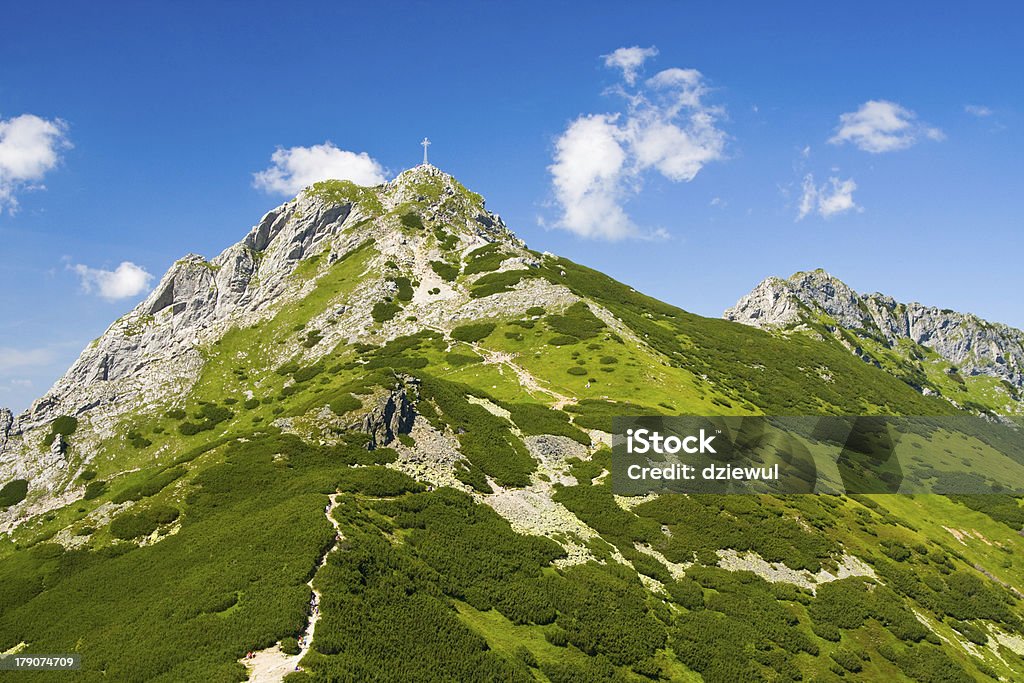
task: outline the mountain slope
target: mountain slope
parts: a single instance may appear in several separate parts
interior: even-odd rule
[[[769,332],[685,313],[571,261],[527,249],[475,195],[440,170],[422,165],[375,189],[334,181],[318,184],[265,216],[242,241],[209,262],[193,255],[174,264],[151,295],[92,344],[53,389],[11,424],[0,450],[4,539],[0,544],[0,650],[82,652],[84,680],[241,680],[268,660],[281,672],[301,658],[302,680],[751,680],[793,678],[835,680],[843,672],[877,680],[965,680],[1024,672],[1021,656],[1021,509],[1015,500],[873,497],[667,496],[622,500],[610,492],[610,417],[629,414],[955,414],[950,402],[926,395],[828,340]],[[312,630],[310,582],[320,598]],[[290,642],[313,630],[312,647]]]
[[[796,273],[787,280],[771,277],[763,281],[724,314],[725,319],[766,329],[786,330],[801,329],[834,339],[864,360],[883,368],[925,393],[943,395],[956,406],[996,414],[1020,414],[1024,409],[1024,332],[998,323],[991,323],[973,315],[911,303],[905,304],[878,293],[861,295],[836,278],[821,270]]]

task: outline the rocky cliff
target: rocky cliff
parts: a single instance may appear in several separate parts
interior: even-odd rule
[[[5,408],[0,408],[0,451],[1,453],[7,442],[9,434],[13,425],[13,416],[10,410]]]
[[[814,271],[797,273],[785,280],[775,277],[767,278],[723,314],[725,319],[763,328],[787,328],[818,321],[825,315],[828,323],[882,339],[891,345],[907,340],[931,349],[954,365],[962,375],[986,375],[1004,380],[1019,389],[1024,387],[1024,332],[1006,325],[986,321],[974,315],[912,303],[901,303],[880,293],[860,294],[835,277],[820,269]]]
[[[296,342],[273,349],[273,356],[317,358],[339,342],[361,339],[373,325],[373,305],[395,298],[398,280],[387,273],[407,273],[417,286],[403,316],[387,323],[385,339],[421,329],[421,325],[450,326],[450,319],[472,318],[487,312],[488,305],[470,299],[466,290],[442,279],[430,263],[460,262],[464,254],[487,244],[498,244],[505,253],[502,269],[528,267],[537,261],[496,215],[485,210],[483,199],[434,166],[419,166],[378,187],[366,189],[341,180],[319,183],[266,214],[241,240],[210,260],[191,253],[173,264],[146,299],[111,325],[101,337],[91,343],[61,379],[26,411],[15,417],[5,410],[0,413],[0,481],[23,477],[51,491],[62,490],[99,449],[100,442],[115,436],[125,416],[178,406],[200,376],[210,349],[231,330],[251,327],[313,292],[323,271],[362,244],[372,241],[375,253],[355,304],[323,312],[321,344]],[[73,436],[48,437],[51,423],[60,416],[76,417],[80,425]],[[546,302],[544,294],[519,299],[519,308]],[[423,231],[422,220],[446,225],[446,233]],[[61,443],[60,467],[53,467],[55,456],[44,441]],[[75,466],[68,468],[64,457],[73,450]]]

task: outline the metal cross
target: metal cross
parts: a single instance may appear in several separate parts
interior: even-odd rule
[[[423,165],[429,165],[428,158],[428,147],[432,144],[426,136],[420,144],[423,146],[424,150]]]

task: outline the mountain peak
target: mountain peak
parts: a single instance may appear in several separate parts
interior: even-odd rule
[[[917,302],[903,303],[880,293],[860,294],[841,280],[822,269],[801,271],[784,280],[776,277],[768,277],[723,314],[724,319],[766,329],[791,328],[822,328],[833,333],[839,327],[863,337],[881,339],[892,349],[902,340],[926,347],[956,367],[952,371],[998,378],[1018,388],[1024,387],[1024,332],[999,323],[990,323],[972,314],[925,306]],[[862,343],[854,349],[860,356],[866,343]]]
[[[132,406],[117,406],[129,397],[146,404],[193,384],[203,364],[204,349],[218,342],[231,327],[250,327],[307,296],[331,267],[360,249],[371,254],[360,277],[366,301],[349,307],[350,329],[382,333],[372,309],[377,303],[408,311],[383,325],[386,336],[415,331],[413,322],[401,323],[406,318],[432,319],[468,299],[468,287],[477,276],[453,281],[474,250],[490,245],[488,270],[530,267],[537,260],[496,214],[487,211],[483,198],[434,165],[420,165],[404,171],[391,181],[375,186],[361,186],[346,180],[325,180],[309,186],[292,199],[266,213],[245,237],[212,259],[191,252],[173,262],[149,296],[117,321],[86,349],[64,376],[15,423],[16,432],[44,423],[60,414],[75,415],[95,408],[113,415]],[[397,282],[414,282],[413,301],[395,301]],[[301,345],[280,351],[306,353]]]
[[[767,277],[733,307],[726,310],[723,317],[729,320],[763,328],[785,327],[802,322],[808,310],[825,311],[845,327],[863,327],[864,313],[860,304],[860,295],[841,280],[823,269],[819,268],[809,271],[798,271],[786,279]]]
[[[398,174],[393,180],[387,183],[397,185],[402,183],[419,181],[430,178],[454,181],[454,177],[450,174],[431,164],[421,164],[407,169]]]

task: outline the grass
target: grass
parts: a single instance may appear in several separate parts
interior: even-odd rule
[[[400,303],[415,284],[397,268],[374,272],[375,247],[367,242],[332,265],[315,256],[298,267],[310,294],[252,327],[234,330],[204,350],[205,367],[193,391],[120,424],[89,464],[86,498],[30,522],[0,542],[0,650],[24,641],[52,651],[78,650],[92,678],[193,681],[242,679],[239,655],[299,635],[306,622],[309,580],[335,533],[322,514],[327,494],[342,490],[335,513],[345,540],[313,580],[324,596],[317,642],[302,666],[322,678],[453,680],[697,680],[778,679],[835,680],[837,668],[869,680],[981,677],[985,667],[1012,680],[1024,664],[1009,652],[972,657],[954,645],[937,647],[910,610],[916,610],[946,639],[995,625],[1019,633],[1023,614],[1018,600],[998,584],[1024,585],[1024,540],[1017,533],[1019,506],[925,496],[838,497],[666,496],[626,508],[610,494],[608,450],[566,463],[578,486],[555,485],[555,499],[600,535],[588,542],[600,563],[558,568],[563,549],[550,538],[518,534],[492,508],[459,491],[433,489],[397,471],[393,449],[365,450],[366,435],[339,426],[357,421],[364,402],[414,375],[422,380],[418,412],[458,441],[465,459],[455,465],[457,476],[479,490],[530,485],[538,475],[520,436],[555,433],[589,445],[585,427],[607,431],[613,415],[674,413],[845,412],[934,414],[948,411],[946,404],[920,396],[904,380],[923,376],[944,390],[974,392],[970,378],[955,378],[924,354],[903,366],[904,381],[887,375],[828,342],[778,336],[682,312],[571,262],[544,257],[531,274],[565,286],[588,301],[561,310],[530,307],[527,319],[468,321],[446,339],[434,330],[391,340],[323,348],[322,313],[350,301],[362,277],[391,277]],[[811,592],[714,567],[720,548],[749,551],[797,570],[834,569],[839,552],[867,559],[882,578],[861,590],[856,579]],[[508,290],[523,274],[493,272],[507,256],[499,245],[487,245],[465,260],[474,296]],[[507,363],[486,363],[474,348],[507,353],[542,385],[575,401],[556,412],[551,394],[527,390]],[[331,181],[314,191],[326,201],[372,203],[376,191]],[[680,580],[661,561],[636,550],[637,542],[656,549],[672,562],[696,562]],[[439,243],[452,240],[423,206],[409,204],[393,214],[424,216]],[[67,552],[52,538],[62,528],[72,528],[87,545]],[[472,197],[445,195],[432,183],[419,194],[463,204]],[[92,514],[109,501],[122,504],[109,522]],[[508,411],[511,422],[468,399],[486,400]],[[456,282],[459,268],[438,261],[437,274]],[[271,425],[285,417],[305,441]],[[66,419],[50,431],[68,436],[76,431]],[[611,328],[595,314],[601,307],[618,319]],[[960,543],[944,526],[969,532]],[[0,500],[18,497],[10,482]],[[188,435],[182,425],[205,427]]]
[[[383,214],[383,207],[377,193],[374,189],[357,185],[348,180],[328,180],[315,183],[306,190],[306,194],[320,199],[330,204],[354,203],[359,205],[366,211],[375,217]]]

